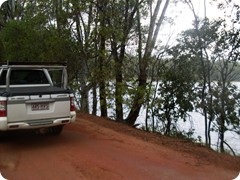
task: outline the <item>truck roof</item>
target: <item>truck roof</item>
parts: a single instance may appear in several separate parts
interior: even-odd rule
[[[67,63],[65,62],[38,62],[40,61],[32,62],[20,62],[10,61],[6,63],[2,63],[1,61],[0,66],[2,68],[11,68],[9,67],[14,68],[63,68],[67,66]]]

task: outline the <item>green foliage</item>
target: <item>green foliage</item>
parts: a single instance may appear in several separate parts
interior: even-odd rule
[[[224,132],[223,133],[228,130],[229,130],[229,127],[233,127],[237,133],[239,130],[240,121],[239,116],[237,110],[239,107],[239,99],[240,95],[237,91],[237,87],[233,85],[230,83],[226,85],[225,85],[221,83],[223,82],[219,81],[218,82],[213,88],[213,98],[214,96],[213,103],[213,108],[212,106],[215,115],[215,119],[218,125],[217,129],[215,130],[219,131],[223,130]],[[224,124],[225,128],[224,129],[220,129],[221,124],[222,126],[221,118],[224,118]]]
[[[182,131],[178,131],[174,130],[173,132],[172,130],[170,135],[173,137],[179,138],[180,139],[187,140],[193,142],[197,142],[197,139],[195,139],[192,137],[194,132],[195,131],[187,131],[189,132]]]
[[[39,29],[32,24],[28,22],[22,21],[10,21],[4,28],[1,32],[0,35],[3,43],[5,55],[4,58],[5,61],[9,60],[12,61],[65,61],[69,60],[74,57],[72,50],[73,50],[74,44],[69,37],[68,32],[63,32],[60,36],[57,30],[53,28],[45,29]]]
[[[163,130],[165,134],[171,134],[171,130],[176,127],[175,123],[180,119],[186,121],[188,116],[188,112],[193,110],[194,90],[194,83],[195,85],[194,77],[192,74],[192,66],[191,61],[185,57],[181,57],[181,58],[173,60],[169,66],[169,64],[164,67],[165,71],[161,79],[163,80],[159,84],[158,92],[157,90],[158,95],[155,106],[153,111],[155,116],[161,121],[163,126]]]
[[[0,62],[4,61],[3,60],[4,54],[4,48],[3,43],[1,39],[1,36],[0,39]]]
[[[2,31],[1,33],[1,37],[3,41],[4,45],[5,55],[6,55],[5,60],[10,60],[29,61],[30,58],[32,60],[39,57],[40,52],[37,52],[43,48],[38,46],[42,44],[43,43],[39,44],[38,43],[41,39],[39,35],[33,28],[26,23],[24,23],[17,21],[10,21],[5,27]],[[35,60],[39,61],[39,58]]]

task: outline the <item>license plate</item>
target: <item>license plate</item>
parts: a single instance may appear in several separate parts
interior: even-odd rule
[[[31,107],[32,111],[48,110],[49,110],[49,103],[34,103],[30,105],[32,106]]]

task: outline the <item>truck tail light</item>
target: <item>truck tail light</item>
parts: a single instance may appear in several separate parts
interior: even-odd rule
[[[70,97],[70,111],[75,111],[74,98],[72,97]]]
[[[6,117],[7,115],[7,101],[0,101],[0,117]]]

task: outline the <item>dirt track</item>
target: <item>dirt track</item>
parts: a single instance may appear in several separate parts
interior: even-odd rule
[[[11,134],[0,141],[0,171],[3,176],[9,180],[64,180],[69,179],[73,180],[82,179],[115,179],[176,179],[222,179],[230,180],[236,178],[240,170],[240,159],[225,155],[220,155],[200,146],[192,145],[191,143],[170,138],[161,137],[143,132],[117,123],[93,116],[80,114],[77,119],[76,123],[67,126],[59,137],[39,136],[30,133],[17,133]]]

